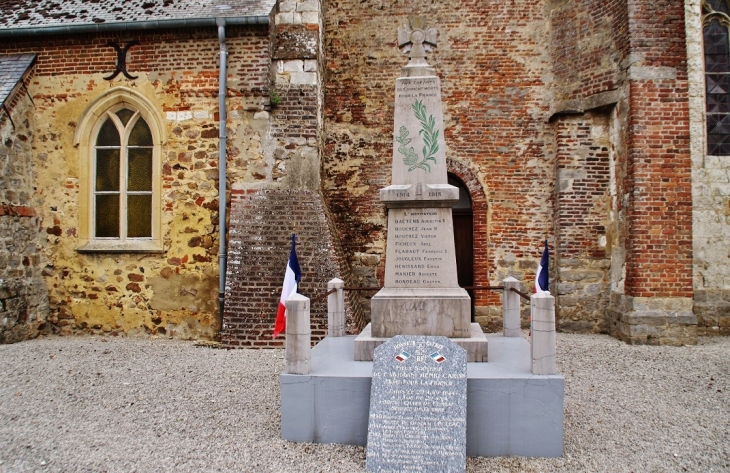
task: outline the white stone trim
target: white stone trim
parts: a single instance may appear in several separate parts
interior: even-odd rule
[[[76,250],[83,253],[101,252],[116,253],[163,252],[162,240],[161,215],[162,211],[161,194],[162,181],[161,148],[167,141],[167,131],[163,117],[151,101],[137,92],[125,87],[116,87],[102,94],[88,105],[80,117],[74,136],[74,145],[78,151],[79,173],[79,245]],[[153,137],[152,189],[152,238],[136,239],[93,239],[94,218],[93,167],[95,146],[94,140],[102,124],[107,118],[107,112],[124,107],[137,111],[147,124]]]

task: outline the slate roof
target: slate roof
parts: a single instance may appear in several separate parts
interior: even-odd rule
[[[239,19],[262,19],[269,16],[277,0],[24,0],[0,0],[0,36],[30,34],[37,33],[40,28],[52,33],[83,31],[117,30],[173,26],[188,21],[190,26],[198,26],[201,22],[195,20],[212,20],[216,18]]]
[[[23,54],[19,55],[8,55],[6,56],[0,55],[0,106],[5,105],[6,100],[9,98],[17,84],[22,80],[26,72],[33,64],[36,58],[36,54]]]

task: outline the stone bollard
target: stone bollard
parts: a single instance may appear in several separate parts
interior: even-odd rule
[[[311,338],[310,315],[310,299],[299,294],[295,293],[288,298],[286,302],[287,317],[286,324],[286,365],[287,373],[304,375],[310,373],[311,359]]]
[[[340,337],[344,336],[345,307],[344,306],[344,281],[337,278],[335,278],[328,282],[327,288],[328,292],[335,288],[337,291],[328,295],[328,336],[333,337]]]
[[[519,281],[512,277],[507,277],[503,282],[503,292],[502,296],[503,312],[503,337],[521,337],[521,332],[520,299],[520,295],[510,290],[512,288],[519,289]]]
[[[554,297],[548,292],[541,292],[531,296],[531,345],[532,373],[536,375],[548,375],[557,374],[556,359],[555,302]]]

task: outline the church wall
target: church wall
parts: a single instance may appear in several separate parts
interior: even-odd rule
[[[407,22],[408,14],[420,15],[439,30],[438,48],[428,57],[441,79],[447,158],[472,170],[487,201],[474,218],[485,221],[486,232],[480,236],[487,250],[485,258],[475,261],[475,280],[478,285],[498,285],[506,276],[514,276],[531,288],[545,233],[552,239],[553,229],[555,160],[550,147],[548,79],[550,74],[544,1],[504,2],[434,2],[411,9],[412,4],[380,1],[327,0],[325,52],[326,56],[325,142],[322,185],[358,285],[373,286],[382,283],[386,234],[385,210],[379,199],[379,189],[389,185],[392,157],[394,83],[407,59],[395,45],[397,28]],[[501,304],[498,292],[478,292],[476,318],[485,326],[498,316]]]
[[[700,0],[685,0],[685,16],[689,86],[690,132],[690,147],[692,162],[693,226],[694,312],[697,317],[698,335],[730,335],[730,253],[727,243],[730,239],[730,182],[727,177],[730,169],[727,158],[708,156],[706,152],[705,92],[704,83],[703,39]]]
[[[628,85],[626,184],[625,208],[627,221],[627,237],[625,245],[625,275],[622,293],[613,292],[608,311],[614,335],[630,343],[653,344],[679,344],[696,343],[697,319],[692,310],[692,196],[686,42],[684,31],[684,5],[672,1],[650,2],[629,1],[629,22],[630,54],[626,62]]]
[[[322,139],[323,77],[323,43],[322,4],[316,0],[280,1],[274,13],[271,75],[274,86],[272,91],[271,124],[263,149],[272,171],[262,174],[260,182],[238,182],[233,185],[229,237],[225,311],[221,339],[223,347],[283,347],[285,333],[273,339],[272,334],[281,291],[281,285],[288,258],[292,232],[297,234],[297,253],[302,272],[299,292],[312,300],[310,313],[312,342],[316,343],[327,334],[327,299],[317,299],[326,293],[328,281],[336,277],[343,279],[347,286],[352,286],[352,278],[337,235],[333,230],[331,215],[320,191],[320,170]],[[348,292],[345,302],[348,316],[347,327],[350,332],[354,332],[362,319],[358,295]]]
[[[195,30],[170,30],[3,39],[0,53],[35,52],[39,54],[35,74],[28,88],[33,100],[33,132],[30,138],[36,175],[36,209],[44,237],[39,246],[40,257],[47,265],[43,270],[49,290],[52,323],[61,334],[82,331],[110,334],[143,334],[184,338],[214,338],[218,331],[218,180],[218,40],[215,28]],[[131,254],[119,253],[79,253],[84,215],[79,209],[81,176],[79,149],[73,145],[74,133],[87,106],[112,87],[124,87],[152,103],[167,136],[161,151],[162,253]],[[267,27],[227,28],[228,60],[228,182],[258,183],[270,179],[275,162],[264,151],[270,125],[270,33]],[[127,53],[127,71],[137,79],[127,79],[120,73],[112,82],[103,79],[115,69],[116,53],[106,43],[113,40],[123,46],[130,38],[141,41]]]
[[[287,263],[291,242],[291,232],[297,232],[297,254],[302,273],[298,293],[310,298],[310,322],[312,343],[316,344],[327,335],[327,299],[320,297],[327,292],[327,282],[341,274],[342,257],[328,229],[327,213],[320,192],[304,189],[271,188],[263,189],[251,189],[236,183],[233,188],[225,314],[221,339],[223,346],[234,348],[245,347],[260,348],[283,347],[286,334],[273,338],[272,333],[282,287],[282,279]],[[351,318],[348,329],[353,330]]]
[[[633,27],[629,75],[631,82],[630,100],[631,146],[629,164],[633,173],[633,187],[630,191],[633,214],[631,248],[637,254],[642,255],[629,264],[627,279],[644,279],[632,288],[632,295],[647,297],[691,297],[692,224],[691,167],[689,152],[689,122],[686,43],[684,29],[684,9],[682,3],[666,0],[659,2],[630,2],[630,13]]]
[[[610,246],[608,239],[611,203],[610,188],[611,166],[611,152],[609,116],[604,113],[587,113],[582,115],[566,117],[556,122],[557,176],[556,203],[556,266],[557,288],[553,291],[557,300],[557,326],[559,330],[577,332],[608,332],[605,316],[605,308],[608,304],[609,292]]]
[[[390,181],[393,85],[405,60],[394,45],[396,28],[411,14],[423,15],[440,29],[439,48],[428,57],[442,79],[447,155],[453,161],[463,161],[474,169],[487,197],[487,264],[475,264],[476,273],[495,285],[509,274],[531,285],[542,239],[548,237],[554,252],[552,276],[559,295],[558,325],[564,330],[609,331],[632,343],[692,343],[694,335],[691,280],[692,238],[686,62],[683,8],[674,2],[610,1],[490,2],[422,5],[416,12],[412,4],[334,0],[327,3],[325,133],[323,188],[332,209],[354,272],[362,286],[382,281],[386,215],[377,192]],[[477,313],[484,325],[492,325],[499,304],[489,294],[477,301]]]
[[[0,112],[0,343],[12,343],[35,337],[50,330],[47,320],[49,311],[47,288],[42,274],[46,261],[40,251],[42,243],[42,220],[36,209],[33,191],[36,181],[32,162],[33,122],[33,104],[22,85],[6,101],[7,111]]]
[[[581,112],[587,108],[598,105],[595,101],[601,101],[601,95],[618,88],[624,83],[624,75],[621,68],[622,63],[628,55],[628,13],[626,0],[599,0],[577,1],[553,0],[546,3],[551,28],[550,33],[550,45],[553,64],[553,78],[554,108],[556,112],[562,111]]]
[[[574,120],[571,116],[588,117],[587,112],[605,114],[609,126],[590,125],[594,135],[602,129],[600,141],[609,142],[609,181],[606,186],[605,259],[601,263],[611,286],[605,323],[596,325],[631,343],[681,344],[694,342],[696,320],[692,312],[692,237],[687,83],[683,8],[674,1],[569,2],[551,1],[552,52],[555,73],[553,119],[558,128],[557,150],[559,162],[564,151],[571,152],[571,146],[560,143],[560,128]],[[564,268],[562,236],[568,229],[561,222],[563,200],[558,189],[557,232],[560,236],[557,277],[561,286],[575,274],[574,268]],[[590,270],[592,255],[588,252],[582,255],[583,270]],[[564,311],[566,298],[559,295],[559,309]],[[596,300],[605,306],[606,295]],[[562,187],[559,164],[558,185]]]
[[[550,46],[553,69],[551,119],[554,128],[557,159],[556,178],[556,235],[557,325],[562,331],[607,332],[609,328],[605,311],[612,288],[622,287],[627,221],[622,207],[625,196],[626,127],[627,96],[624,63],[628,54],[627,3],[619,0],[591,1],[547,1],[551,30]]]

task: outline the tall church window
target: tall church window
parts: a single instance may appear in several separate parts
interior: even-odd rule
[[[77,150],[79,177],[79,196],[78,244],[75,250],[82,253],[164,253],[162,237],[162,176],[161,153],[167,139],[166,124],[155,104],[138,92],[125,87],[115,87],[103,93],[90,103],[79,118],[73,140],[74,146]]]
[[[730,156],[730,38],[727,30],[730,25],[730,11],[726,0],[707,0],[702,4],[705,15],[703,34],[706,84],[707,151],[708,155]]]
[[[98,239],[114,239],[122,242],[137,238],[148,239],[152,238],[153,181],[152,177],[154,145],[151,132],[149,127],[138,111],[134,111],[127,108],[121,108],[114,111],[109,111],[98,132],[94,149],[93,192],[93,238]]]

